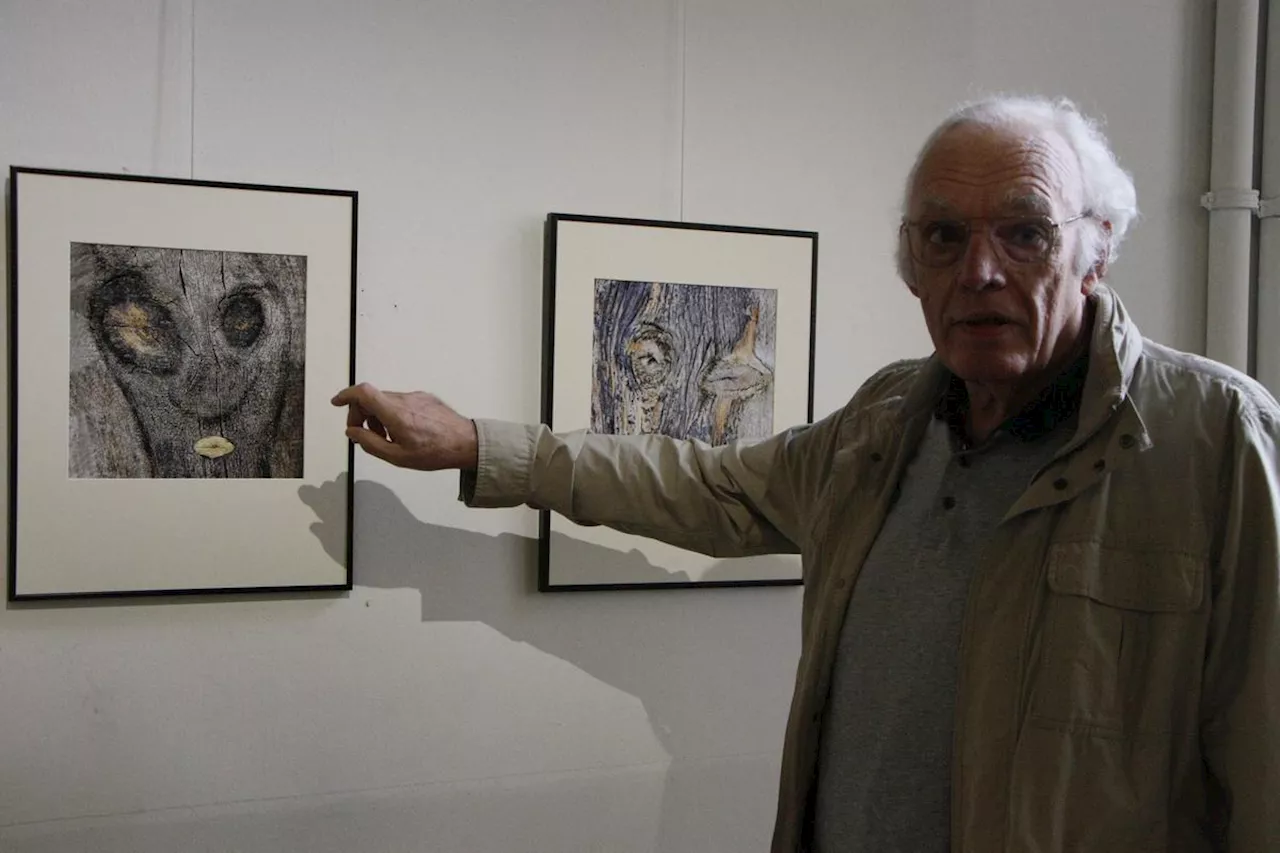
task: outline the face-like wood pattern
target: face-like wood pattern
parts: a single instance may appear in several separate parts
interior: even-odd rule
[[[72,477],[257,478],[302,476],[306,262],[299,256],[74,243],[71,248],[71,344],[69,473]]]
[[[591,429],[595,432],[617,434],[663,434],[721,444],[740,438],[763,438],[772,433],[776,327],[776,290],[600,279],[595,286]]]

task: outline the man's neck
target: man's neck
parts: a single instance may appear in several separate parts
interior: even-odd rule
[[[975,445],[985,442],[1002,424],[1032,401],[1051,379],[1036,382],[1035,387],[1029,387],[1025,384],[965,382],[968,398],[966,428],[970,442]]]

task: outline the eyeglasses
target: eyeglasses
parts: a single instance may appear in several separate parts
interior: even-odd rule
[[[953,265],[964,256],[970,240],[973,222],[989,221],[994,244],[1006,260],[1018,264],[1039,264],[1049,259],[1058,246],[1062,226],[1092,216],[1091,212],[1086,211],[1059,222],[1046,216],[1028,215],[964,220],[939,218],[904,219],[901,228],[906,234],[912,258],[924,266],[939,268]]]

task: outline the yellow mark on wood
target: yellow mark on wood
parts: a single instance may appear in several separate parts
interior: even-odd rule
[[[195,451],[202,456],[213,459],[227,455],[234,450],[234,444],[222,436],[208,436],[197,441],[194,446]]]

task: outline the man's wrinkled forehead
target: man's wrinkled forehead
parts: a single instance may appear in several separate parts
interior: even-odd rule
[[[940,137],[923,157],[912,188],[911,204],[914,215],[975,215],[974,206],[981,207],[984,215],[1054,215],[1056,207],[1072,207],[1075,195],[1081,190],[1078,166],[1070,148],[1058,134],[1024,130],[960,127]]]

